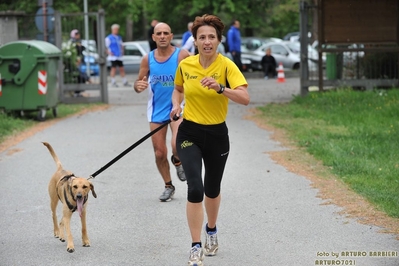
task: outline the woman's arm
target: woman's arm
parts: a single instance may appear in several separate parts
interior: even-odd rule
[[[248,105],[250,100],[250,98],[247,89],[247,85],[242,85],[235,88],[234,90],[226,87],[222,89],[222,87],[214,78],[208,77],[206,77],[201,80],[202,87],[208,87],[208,89],[212,89],[216,91],[217,92],[221,92],[220,94],[239,104]]]
[[[170,115],[171,120],[173,121],[174,116],[180,117],[180,115],[182,111],[181,104],[183,100],[184,96],[184,90],[183,86],[177,85],[175,85],[174,90],[172,96],[172,109]]]
[[[233,101],[240,104],[247,105],[249,104],[250,100],[249,94],[247,90],[247,86],[246,85],[244,86],[239,86],[234,89],[226,88],[224,90],[221,94]]]

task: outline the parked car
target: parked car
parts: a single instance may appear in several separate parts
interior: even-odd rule
[[[150,52],[150,49],[149,44],[147,40],[144,40],[140,41],[123,42],[124,50],[124,54],[122,58],[124,66],[125,72],[128,73],[138,73],[143,56]],[[111,64],[107,59],[107,67],[110,68]]]
[[[300,41],[300,38],[301,32],[297,31],[299,32],[291,32],[285,35],[283,38],[284,41],[289,41],[296,42]],[[307,32],[309,33],[307,34],[310,41],[311,36],[312,38],[312,34],[311,32]]]
[[[241,45],[244,46],[245,46],[245,48],[251,51],[253,51],[257,49],[261,46],[266,43],[273,42],[279,42],[283,40],[278,38],[272,37],[265,38],[257,37],[242,37],[241,41]]]
[[[242,46],[242,57],[251,60],[252,63],[251,66],[253,70],[262,70],[261,62],[262,58],[265,54],[266,50],[269,48],[271,49],[271,53],[274,57],[278,66],[281,62],[285,69],[290,69],[295,70],[299,69],[300,65],[300,55],[298,51],[289,46],[289,42],[270,42],[264,44],[255,50],[253,51],[248,50],[245,46]],[[309,64],[311,68],[316,66],[315,62],[309,59]]]
[[[297,41],[299,40],[300,32],[298,31],[296,32],[291,32],[286,34],[283,38],[283,40],[288,41],[294,40]]]
[[[87,65],[86,63],[89,62],[90,76],[98,76],[100,71],[100,68],[95,56],[91,55],[85,55],[84,58],[84,63],[80,64],[79,69],[80,67],[80,71],[86,73]]]
[[[318,52],[315,48],[310,45],[308,45],[308,56],[309,60],[312,64],[310,65],[318,64]],[[300,42],[294,41],[289,41],[284,43],[295,53],[300,54],[300,50],[301,46]],[[326,65],[326,55],[324,54],[322,54],[322,63],[324,69]]]

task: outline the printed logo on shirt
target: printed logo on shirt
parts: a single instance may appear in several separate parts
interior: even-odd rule
[[[183,149],[189,147],[193,145],[193,143],[186,140],[181,143],[181,148]]]
[[[154,84],[160,83],[162,87],[173,87],[174,85],[174,75],[153,75],[150,77],[150,81],[151,85],[156,85]]]
[[[211,75],[211,79],[212,78],[216,80],[217,80],[222,76],[217,73],[215,73]]]
[[[191,76],[189,73],[185,72],[184,75],[185,76],[187,80],[192,79],[196,79],[199,77],[197,76]]]

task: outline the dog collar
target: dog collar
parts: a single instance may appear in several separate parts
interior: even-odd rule
[[[77,206],[75,206],[71,203],[69,201],[66,193],[66,189],[64,189],[64,198],[66,203],[68,207],[71,212],[75,212],[77,208]],[[72,190],[71,193],[72,195]]]

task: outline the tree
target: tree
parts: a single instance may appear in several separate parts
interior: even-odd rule
[[[100,9],[104,9],[106,13],[106,28],[108,29],[111,24],[116,23],[120,24],[121,28],[120,32],[123,37],[126,31],[126,25],[134,25],[132,30],[134,39],[145,38],[149,23],[154,18],[166,22],[170,25],[174,33],[181,33],[186,31],[186,26],[189,21],[193,21],[196,16],[200,16],[207,13],[219,16],[226,25],[225,33],[230,26],[230,22],[234,19],[240,20],[242,28],[242,36],[277,37],[281,37],[291,31],[297,31],[299,28],[299,0],[191,0],[193,1],[181,0],[168,1],[162,0],[88,0],[89,12],[95,12]],[[0,10],[5,10],[24,11],[28,14],[33,14],[37,12],[38,8],[37,1],[27,0],[3,0],[0,4]],[[53,0],[53,8],[62,13],[68,13],[83,12],[83,0],[73,0],[67,1]]]
[[[265,14],[270,3],[274,2],[274,0],[201,0],[194,0],[190,1],[182,0],[173,1],[155,0],[147,1],[148,5],[148,10],[152,11],[148,14],[153,17],[157,17],[159,20],[166,21],[171,25],[174,32],[182,32],[186,31],[186,25],[188,21],[193,21],[196,16],[200,16],[204,14],[214,14],[220,17],[226,25],[226,32],[230,25],[230,22],[234,19],[239,19],[243,27],[243,33],[252,32],[252,28],[257,28],[264,24],[265,20]]]
[[[280,38],[284,37],[287,33],[299,31],[299,22],[300,18],[299,11],[299,0],[286,0],[284,1],[278,1],[279,3],[276,2],[273,7],[270,11],[271,16],[270,17],[270,21],[268,21],[268,25],[271,27],[270,31],[272,36],[278,37]]]

